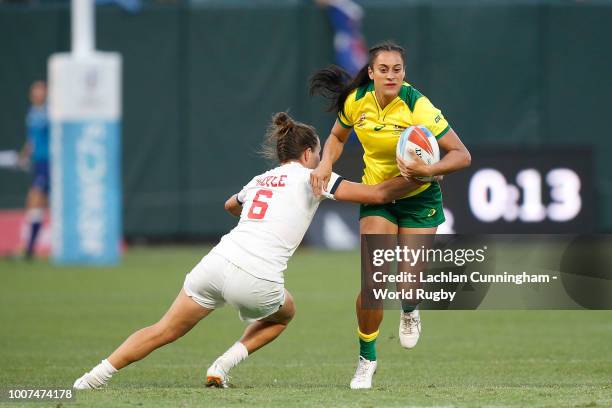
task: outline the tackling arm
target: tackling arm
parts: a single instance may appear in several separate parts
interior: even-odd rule
[[[423,184],[413,179],[406,179],[399,176],[375,185],[369,185],[342,180],[333,194],[336,200],[367,204],[384,204],[403,197],[410,192],[420,187]]]
[[[234,194],[226,201],[224,207],[226,211],[235,216],[238,217],[240,216],[242,209],[242,203],[239,202],[237,198],[237,194]]]

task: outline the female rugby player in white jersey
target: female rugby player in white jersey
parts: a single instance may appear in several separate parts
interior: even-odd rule
[[[310,172],[319,165],[321,149],[319,139],[313,127],[295,121],[285,113],[276,113],[268,131],[264,148],[267,157],[274,156],[282,165],[253,178],[240,192],[229,198],[225,204],[225,210],[241,218],[239,222],[187,275],[182,289],[166,314],[156,323],[133,333],[106,359],[74,382],[74,389],[95,389],[104,386],[114,373],[126,366],[145,357],[156,349],[180,338],[211,312],[227,303],[237,308],[242,319],[250,323],[240,339],[212,364],[207,372],[206,386],[227,387],[228,371],[248,356],[280,335],[294,316],[295,309],[292,296],[284,287],[283,274],[289,259],[301,241],[322,199],[327,198],[363,203],[385,203],[401,197],[415,188],[417,183],[400,177],[372,186],[349,182],[333,173],[323,197],[315,197],[310,186]]]

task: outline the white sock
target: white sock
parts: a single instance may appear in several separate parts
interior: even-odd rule
[[[102,383],[106,383],[112,376],[112,375],[118,371],[112,365],[107,359],[103,359],[97,366],[92,369],[90,373],[100,380]]]
[[[229,348],[225,353],[216,360],[216,363],[227,373],[234,367],[242,361],[248,357],[248,351],[246,347],[241,342],[237,342]]]

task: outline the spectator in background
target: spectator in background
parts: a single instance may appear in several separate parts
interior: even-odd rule
[[[31,259],[34,252],[36,240],[42,224],[45,210],[48,205],[48,196],[50,184],[49,169],[49,125],[46,100],[47,96],[47,87],[45,82],[38,80],[31,85],[29,96],[31,104],[26,117],[27,140],[21,152],[20,158],[22,165],[30,167],[33,171],[33,181],[28,193],[26,203],[26,218],[29,228],[29,236],[25,254],[26,259]]]

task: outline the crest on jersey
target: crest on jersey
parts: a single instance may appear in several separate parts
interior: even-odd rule
[[[362,127],[364,126],[364,122],[366,118],[366,114],[364,113],[362,113],[359,118],[356,124],[357,127]]]

